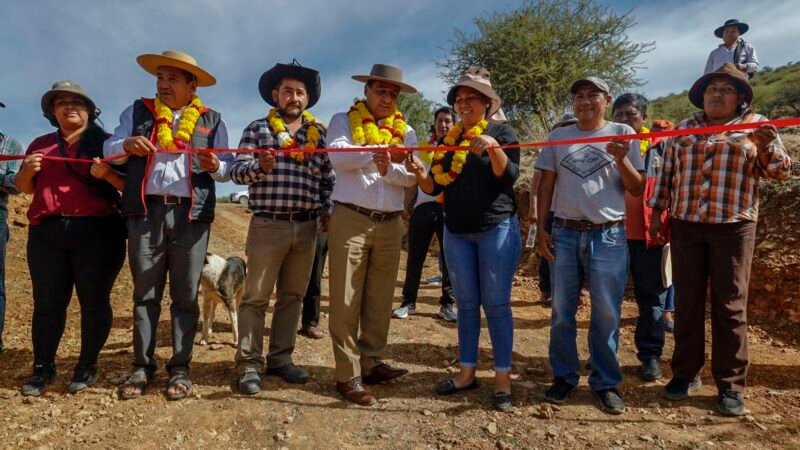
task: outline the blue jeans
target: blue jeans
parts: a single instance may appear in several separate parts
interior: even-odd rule
[[[601,230],[577,231],[556,224],[553,228],[552,238],[556,260],[551,264],[552,292],[552,314],[549,353],[553,376],[563,378],[568,384],[577,385],[581,366],[576,344],[577,332],[576,316],[582,277],[587,277],[592,305],[588,339],[592,371],[588,382],[592,390],[615,388],[623,379],[617,354],[622,299],[626,283],[629,257],[624,225],[620,225]]]
[[[488,324],[496,372],[509,372],[511,368],[511,358],[513,346],[513,320],[510,302],[512,282],[520,256],[521,242],[518,217],[514,215],[486,232],[458,234],[452,233],[445,226],[444,235],[444,249],[447,266],[456,297],[460,363],[462,367],[476,367],[478,362],[478,347],[481,328],[480,309],[482,305]]]
[[[667,288],[667,294],[665,302],[664,311],[667,312],[675,312],[675,297],[674,284]]]
[[[3,349],[3,339],[2,339],[4,327],[6,304],[5,275],[5,270],[6,248],[10,235],[7,223],[4,219],[3,221],[0,221],[0,349]]]

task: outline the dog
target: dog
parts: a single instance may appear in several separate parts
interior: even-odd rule
[[[238,332],[238,308],[241,303],[247,269],[245,261],[239,257],[231,257],[226,259],[216,254],[207,253],[201,275],[201,291],[203,300],[202,311],[202,337],[199,345],[206,345],[212,332],[212,325],[215,315],[215,310],[218,303],[222,303],[228,310],[233,331],[234,347],[238,346],[239,339]]]

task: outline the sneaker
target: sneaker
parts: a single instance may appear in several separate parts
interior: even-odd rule
[[[625,406],[621,397],[616,389],[610,388],[612,389],[605,389],[594,391],[592,392],[598,399],[600,403],[600,408],[604,411],[611,414],[618,415],[625,412]]]
[[[434,286],[438,286],[442,284],[442,278],[441,274],[436,276],[430,277],[426,279],[427,283],[430,285]]]
[[[658,358],[651,358],[643,361],[642,362],[639,374],[641,379],[645,381],[653,381],[662,378],[662,372]]]
[[[438,313],[438,317],[448,322],[457,322],[457,314],[452,304],[444,304],[446,305],[441,305],[440,309]]]
[[[70,394],[74,394],[96,384],[98,380],[98,375],[96,366],[92,365],[78,365],[75,369],[72,379],[67,389]]]
[[[576,387],[568,383],[564,378],[556,377],[550,388],[545,392],[544,397],[548,402],[556,404],[561,404],[565,402],[571,391]]]
[[[51,365],[43,365],[39,364],[34,366],[33,374],[22,387],[22,396],[40,396],[45,390],[47,386],[53,382],[57,375],[55,366]]]
[[[745,409],[743,400],[740,392],[737,392],[728,390],[719,395],[718,411],[725,416],[741,416],[745,414]]]
[[[415,304],[405,304],[407,305],[402,305],[398,308],[393,311],[392,316],[399,319],[406,319],[410,315],[415,313]]]
[[[304,384],[309,380],[310,376],[306,370],[300,367],[296,366],[292,363],[273,368],[268,368],[266,372],[267,375],[272,375],[280,377],[286,382],[292,384]]]
[[[671,401],[680,401],[689,397],[689,393],[696,391],[702,387],[702,383],[699,377],[696,377],[693,381],[687,381],[682,379],[674,378],[669,381],[661,395],[665,398]]]

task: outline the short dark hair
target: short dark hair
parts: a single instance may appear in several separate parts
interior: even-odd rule
[[[625,93],[618,97],[614,102],[612,108],[612,112],[624,106],[631,105],[638,110],[642,114],[647,114],[648,101],[643,95],[635,93]]]
[[[180,69],[184,74],[186,76],[187,82],[191,83],[193,81],[197,81],[197,79],[195,75],[188,71],[183,69]]]
[[[436,110],[435,111],[433,115],[434,117],[434,121],[435,121],[439,114],[442,113],[446,113],[451,115],[455,123],[458,119],[457,115],[454,111],[450,106],[443,106],[441,107],[440,107]]]

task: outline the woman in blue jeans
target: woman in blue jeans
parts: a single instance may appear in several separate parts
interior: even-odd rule
[[[476,375],[480,329],[480,307],[484,310],[492,343],[495,367],[495,380],[492,401],[495,408],[505,411],[512,407],[510,372],[513,343],[513,321],[510,303],[511,285],[520,254],[521,242],[513,186],[519,175],[519,149],[502,149],[498,147],[519,143],[515,132],[509,125],[486,122],[500,107],[500,99],[490,85],[488,70],[471,66],[448,93],[447,99],[462,119],[439,144],[461,146],[464,150],[435,152],[430,171],[426,173],[422,162],[414,158],[408,160],[407,168],[415,174],[422,190],[434,196],[444,192],[444,242],[445,256],[457,303],[460,371],[454,378],[445,380],[436,387],[437,393],[444,395],[478,387]]]

